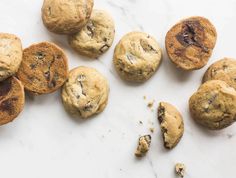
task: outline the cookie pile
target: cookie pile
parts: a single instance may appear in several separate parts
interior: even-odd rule
[[[20,39],[13,34],[0,33],[0,125],[5,124],[15,119],[23,109],[25,100],[25,94],[24,90],[34,95],[48,94],[62,88],[61,96],[65,108],[70,114],[84,118],[88,118],[103,111],[107,105],[109,94],[109,84],[106,78],[99,72],[95,69],[81,66],[69,71],[68,64],[68,59],[62,48],[53,43],[49,42],[43,42],[32,45],[23,50]],[[97,58],[108,50],[111,46],[113,42],[115,34],[115,26],[112,17],[106,12],[102,10],[93,10],[94,0],[89,0],[85,1],[81,0],[74,1],[68,0],[44,0],[42,11],[42,19],[45,26],[49,31],[59,34],[68,35],[68,42],[72,48],[82,55],[91,58]],[[196,122],[209,129],[217,130],[222,129],[227,127],[236,121],[236,60],[228,58],[224,58],[211,65],[204,74],[202,84],[197,91],[189,98],[189,109],[192,116]],[[182,20],[172,27],[166,34],[165,43],[167,54],[174,65],[183,70],[191,71],[199,69],[206,65],[211,56],[216,43],[217,35],[216,29],[208,19],[196,16]],[[157,41],[150,35],[143,32],[129,32],[118,43],[115,48],[113,59],[113,63],[118,74],[122,79],[131,82],[143,83],[152,77],[159,67],[162,60],[162,51]],[[165,147],[171,149],[177,145],[182,137],[184,132],[184,123],[181,113],[172,105],[162,101],[159,105],[157,113],[161,128]],[[151,142],[151,135],[140,136],[138,148],[137,147],[136,156],[144,156],[149,149]]]

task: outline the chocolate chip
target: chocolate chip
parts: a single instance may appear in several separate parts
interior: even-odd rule
[[[209,51],[208,48],[203,45],[202,42],[204,39],[205,38],[204,29],[200,23],[199,21],[186,21],[185,23],[184,21],[181,32],[176,35],[176,39],[180,42],[179,43],[185,47],[191,46],[192,45],[201,48],[204,52],[208,52]]]
[[[56,85],[56,81],[54,79],[48,83],[48,87],[50,88],[54,88]]]
[[[36,55],[36,58],[41,60],[42,59],[46,56],[43,52],[36,52],[35,57]]]
[[[102,46],[99,51],[102,53],[106,51],[109,47],[110,46],[106,44]]]
[[[48,71],[44,73],[44,75],[47,81],[51,80],[50,79],[50,71]]]
[[[37,68],[36,67],[36,64],[30,64],[30,68],[33,69]]]
[[[88,35],[92,37],[94,36],[94,32],[95,28],[92,22],[93,21],[89,21],[87,24],[87,26],[86,26],[88,31],[87,32]]]
[[[157,53],[157,51],[145,40],[140,40],[140,44],[144,51],[147,52],[152,52]]]
[[[0,82],[0,96],[4,96],[8,94],[11,89],[12,84],[11,79],[7,79],[7,80]]]
[[[133,55],[129,53],[125,55],[127,56],[127,58],[130,62],[132,65],[133,63],[136,59],[137,58]]]
[[[7,112],[11,115],[14,114],[15,110],[14,112],[14,108],[13,105],[14,107],[13,103],[19,99],[16,97],[12,97],[14,98],[10,98],[4,101],[0,104],[0,110],[6,112]]]

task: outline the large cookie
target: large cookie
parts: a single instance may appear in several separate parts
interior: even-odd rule
[[[172,27],[168,32],[165,40],[166,48],[168,55],[170,59],[176,66],[185,70],[194,70],[199,69],[206,65],[211,55],[216,43],[217,35],[215,28],[209,20],[203,17],[191,17],[181,21]]]

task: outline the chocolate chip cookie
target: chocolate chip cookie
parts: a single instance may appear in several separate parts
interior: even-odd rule
[[[184,124],[182,116],[178,110],[172,105],[168,103],[164,102],[162,102],[159,104],[158,111],[158,119],[160,123],[162,133],[163,137],[164,145],[166,148],[171,149],[175,147],[179,142],[183,135],[184,131]]]
[[[17,73],[17,76],[20,80],[24,86],[26,90],[34,94],[44,94],[51,93],[55,91],[62,86],[67,79],[68,75],[68,65],[67,58],[63,50],[56,45],[52,43],[46,42],[35,44],[23,50],[23,59],[19,69]]]
[[[235,122],[236,120],[236,90],[223,81],[217,80],[210,80],[200,86],[198,90],[191,97],[189,101],[189,106],[190,112],[195,121],[202,125],[203,126],[209,129],[216,130],[225,128],[229,126]]]
[[[203,83],[210,80],[220,80],[224,81],[228,84],[235,89],[236,89],[236,60],[234,59],[228,58],[224,58],[212,64],[207,70],[204,75],[203,79]]]
[[[162,52],[158,44],[154,38],[147,34],[142,32],[132,32],[125,35],[116,46],[113,59],[113,62],[116,69],[121,78],[128,81],[137,82],[143,82],[149,79],[156,71],[161,61],[162,56]]]
[[[62,99],[65,109],[71,114],[75,116],[79,116],[82,118],[87,118],[99,113],[103,111],[107,105],[109,92],[109,87],[108,82],[105,77],[96,70],[92,68],[86,67],[78,67],[70,71],[68,80],[64,85],[62,91]]]
[[[89,19],[91,15],[93,6],[94,4],[93,0],[44,0],[43,6],[42,9],[42,19],[44,24],[49,31],[60,34],[72,34],[77,32],[86,24]]]
[[[12,34],[2,33],[0,33],[0,81],[2,81],[16,73],[19,67],[22,60],[22,47],[21,40],[16,36]]]
[[[8,123],[14,120],[20,113],[23,109],[25,101],[24,88],[20,81],[16,78],[15,77],[11,77],[1,82],[0,83],[0,125],[3,125]]]
[[[168,32],[165,40],[166,48],[168,55],[170,59],[176,66],[185,70],[194,70],[199,69],[206,65],[210,57],[215,46],[217,37],[217,33],[215,28],[209,20],[203,17],[191,17],[183,20],[178,23],[171,28]]]
[[[100,10],[93,10],[91,17],[86,26],[85,26],[77,33],[69,36],[68,40],[70,45],[80,54],[92,58],[96,58],[107,51],[109,49],[113,42],[115,33],[115,27],[114,22],[112,18],[106,11]]]

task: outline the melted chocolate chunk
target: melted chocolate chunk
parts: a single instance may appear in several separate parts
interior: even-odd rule
[[[109,47],[110,46],[106,44],[104,45],[100,48],[100,52],[102,53],[106,51]]]
[[[203,41],[205,37],[204,33],[204,29],[202,25],[201,25],[199,21],[186,21],[185,23],[184,21],[181,32],[176,35],[176,39],[177,39],[179,43],[185,47],[191,46],[192,45],[201,48],[204,52],[208,52],[208,48],[203,45],[202,42]]]
[[[16,97],[12,97],[14,98],[10,98],[4,101],[0,104],[0,110],[4,112],[8,112],[9,116],[10,115],[14,114],[15,111],[13,110],[15,109],[14,106],[14,102],[15,102],[19,99]]]
[[[7,95],[11,89],[12,84],[11,79],[8,79],[2,82],[0,82],[0,97],[3,96]]]

